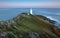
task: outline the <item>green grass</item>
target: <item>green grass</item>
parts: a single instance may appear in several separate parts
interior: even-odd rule
[[[51,26],[55,26],[48,22],[37,16],[35,15],[20,14],[18,17],[19,17],[19,19],[16,18],[12,20],[14,20],[14,23],[9,24],[12,26],[6,29],[5,31],[7,31],[7,32],[12,32],[18,36],[21,34],[25,35],[25,34],[23,34],[23,32],[37,32],[38,34],[39,32],[45,32],[47,33],[54,36],[57,36],[52,32],[50,28]],[[4,24],[3,25],[5,27]],[[1,26],[1,25],[0,25]],[[3,31],[4,31],[4,30]]]

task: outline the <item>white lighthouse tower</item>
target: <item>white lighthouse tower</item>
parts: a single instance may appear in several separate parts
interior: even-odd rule
[[[32,8],[30,8],[30,14],[34,14],[32,12]]]
[[[30,13],[28,13],[28,15],[32,14],[30,15],[34,14],[32,12],[32,8],[30,8]]]

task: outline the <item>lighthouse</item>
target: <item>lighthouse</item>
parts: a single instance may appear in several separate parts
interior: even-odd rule
[[[28,15],[32,14],[30,15],[34,14],[32,12],[32,8],[30,8],[30,13],[29,11]]]
[[[32,8],[30,8],[30,14],[34,14],[32,12]]]

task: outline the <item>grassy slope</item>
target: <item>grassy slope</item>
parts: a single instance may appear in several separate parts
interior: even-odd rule
[[[47,22],[41,18],[36,16],[28,15],[22,15],[20,16],[24,18],[20,21],[15,21],[21,26],[17,27],[17,28],[22,31],[29,32],[27,31],[39,32],[46,32],[50,34],[55,36],[56,35],[52,32],[51,31],[49,27],[53,24],[51,24]]]
[[[2,31],[8,31],[9,34],[11,34],[10,32],[14,33],[15,34],[19,36],[20,34],[23,34],[23,32],[36,32],[39,33],[39,32],[45,32],[51,35],[50,35],[58,37],[52,32],[51,28],[50,28],[51,26],[55,26],[42,19],[43,19],[35,15],[27,15],[27,14],[21,14],[17,16],[15,19],[12,20],[13,22],[12,21],[10,25],[12,26],[8,28],[5,28],[5,30]],[[10,36],[10,35],[7,35],[7,36]],[[9,38],[7,37],[7,38]],[[13,23],[14,22],[14,23]],[[4,25],[4,24],[3,24]],[[13,34],[12,34],[13,35]]]

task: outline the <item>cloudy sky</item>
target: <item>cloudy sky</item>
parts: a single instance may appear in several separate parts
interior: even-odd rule
[[[26,7],[39,7],[37,8],[43,7],[45,8],[48,7],[52,8],[50,7],[56,8],[60,8],[60,0],[0,0],[0,8],[7,8],[8,7],[9,8],[14,7],[12,8],[16,7],[14,8]]]

